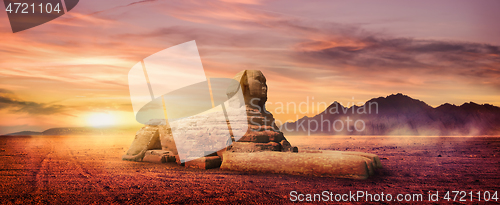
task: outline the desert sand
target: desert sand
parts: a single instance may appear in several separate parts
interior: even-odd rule
[[[43,136],[21,137],[0,137],[0,202],[5,203],[75,203],[79,204],[98,203],[116,204],[127,203],[155,204],[162,203],[206,203],[210,204],[245,203],[290,203],[290,191],[301,193],[320,193],[325,190],[336,193],[349,193],[349,191],[367,191],[371,193],[410,194],[423,194],[427,196],[428,191],[500,191],[500,137],[469,137],[349,136],[286,136],[291,144],[301,149],[341,150],[366,152],[376,154],[380,157],[384,167],[375,175],[366,180],[359,180],[256,173],[241,173],[216,169],[200,170],[181,167],[176,164],[159,164],[140,162],[121,161],[121,157],[127,150],[133,139],[133,134],[117,135]]]

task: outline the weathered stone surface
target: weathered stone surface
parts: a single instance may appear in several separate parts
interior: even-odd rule
[[[342,154],[343,155],[355,155],[364,157],[369,159],[373,162],[374,168],[378,169],[383,167],[379,158],[378,155],[374,154],[366,153],[362,152],[348,151],[342,151],[324,150],[302,150],[301,153],[320,153],[334,155]]]
[[[227,150],[231,152],[252,152],[271,151],[281,151],[281,146],[279,143],[273,142],[263,143],[243,142],[235,142],[230,146],[229,146]]]
[[[280,143],[281,147],[281,151],[285,152],[288,151],[293,151],[293,148],[290,143],[286,140],[282,140]]]
[[[172,162],[176,162],[176,158],[175,155],[165,155],[164,159],[165,157],[165,160],[166,163]]]
[[[146,152],[144,157],[143,157],[142,161],[146,162],[159,163],[163,163],[163,160],[161,159],[164,159],[163,156],[159,155],[155,155],[151,153],[151,150],[150,150]]]
[[[158,163],[175,162],[175,156],[172,152],[168,151],[158,150],[148,150],[145,154],[145,155],[142,161],[149,162]]]
[[[382,165],[380,160],[378,156],[374,154],[366,153],[362,152],[346,151],[342,151],[322,150],[302,150],[301,153],[319,153],[325,155],[329,155],[333,157],[339,157],[339,155],[343,155],[343,156],[347,155],[354,156],[362,157],[365,161],[367,163],[369,174],[372,175],[374,174],[376,170],[382,168]]]
[[[194,158],[203,157],[216,152],[228,146],[231,142],[231,136],[224,116],[217,112],[210,113],[201,113],[195,116],[188,117],[171,122],[172,127],[172,131],[179,139],[183,143],[176,143],[176,147],[181,160],[185,160],[189,158]]]
[[[159,131],[158,129],[161,145],[161,149],[165,151],[169,151],[174,155],[176,155],[178,152],[176,146],[175,141],[172,134],[172,131],[169,125],[161,125],[163,126],[159,126]]]
[[[276,173],[298,175],[321,176],[358,179],[365,179],[369,177],[370,171],[367,162],[368,158],[356,155],[331,154],[317,153],[302,153],[280,152],[256,152],[250,153],[224,152],[224,160],[221,166],[221,170],[229,170],[247,172]]]
[[[175,161],[178,165],[183,166],[186,164],[182,161],[181,160],[180,156],[179,155],[175,155]]]
[[[210,169],[220,167],[222,162],[221,158],[217,156],[211,156],[207,157],[204,157],[198,158],[185,162],[185,166],[190,168],[203,169]]]
[[[217,156],[218,156],[222,159],[220,160],[223,160],[223,155],[225,151],[226,153],[227,149],[228,148],[223,148],[225,149],[222,149],[218,151],[217,150],[217,154],[216,152]]]
[[[122,158],[123,160],[136,161],[142,161],[143,158],[147,150],[156,149],[161,149],[161,144],[159,138],[159,133],[158,131],[159,127],[155,125],[147,125],[142,128],[137,132],[134,140],[131,146],[127,152]]]

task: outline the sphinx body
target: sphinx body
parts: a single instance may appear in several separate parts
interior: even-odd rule
[[[163,162],[176,162],[181,165],[196,168],[206,169],[220,167],[225,170],[252,172],[281,173],[303,175],[345,177],[343,178],[365,179],[382,166],[377,155],[356,152],[322,151],[303,150],[299,152],[298,148],[291,145],[276,125],[273,115],[265,109],[268,89],[265,78],[261,71],[255,70],[243,70],[234,77],[235,83],[230,84],[227,89],[228,105],[243,109],[236,109],[238,112],[228,112],[229,119],[239,119],[229,121],[227,115],[225,120],[217,117],[212,114],[201,115],[190,117],[174,122],[176,129],[189,128],[182,135],[191,143],[176,144],[168,120],[153,120],[137,132],[135,139],[123,160],[136,161]],[[224,148],[215,150],[213,146],[205,147],[199,144],[214,139]],[[238,91],[242,92],[244,103],[238,102],[232,102],[236,98],[232,98]],[[182,157],[179,150],[190,150]],[[246,119],[232,117],[231,115],[246,116]],[[224,131],[229,128],[229,134]],[[194,152],[192,156],[189,152]]]

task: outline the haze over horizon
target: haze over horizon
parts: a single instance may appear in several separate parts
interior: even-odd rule
[[[401,106],[401,101],[409,101],[408,106],[413,108],[417,112],[424,115],[434,115],[433,118],[452,119],[457,120],[457,116],[467,116],[462,121],[477,118],[476,114],[484,112],[484,109],[495,109],[499,111],[500,107],[488,104],[478,104],[474,102],[465,102],[460,105],[445,103],[439,106],[433,107],[424,102],[401,93],[384,96],[376,97],[362,103],[350,102],[346,104],[336,101],[328,104],[321,102],[313,102],[289,103],[278,106],[273,110],[266,110],[276,115],[288,116],[288,121],[282,121],[278,119],[274,122],[279,128],[283,132],[289,135],[305,134],[299,130],[293,130],[297,133],[292,132],[283,127],[283,123],[291,123],[292,125],[301,121],[317,118],[320,115],[329,113],[338,117],[347,114],[358,114],[359,116],[372,115],[376,119],[384,121],[388,119],[387,113],[382,110],[378,110],[380,106],[393,108]],[[118,124],[109,124],[108,116],[95,115],[91,122],[87,126],[69,127],[52,127],[45,130],[34,131],[32,130],[26,130],[9,133],[0,133],[0,135],[41,135],[60,135],[83,134],[103,134],[103,130],[108,134],[116,133],[118,131],[135,131],[141,128],[143,124],[128,125]],[[475,126],[468,125],[468,128],[474,128],[473,132],[468,130],[462,131],[457,131],[456,128],[449,130],[443,129],[438,131],[434,128],[432,129],[426,128],[419,131],[430,135],[409,132],[407,128],[402,129],[395,127],[390,132],[386,133],[375,132],[368,135],[392,135],[395,133],[406,133],[403,135],[437,136],[441,136],[440,132],[448,136],[453,133],[458,136],[463,135],[467,136],[484,135],[479,132],[484,131],[495,135],[499,132],[491,131],[491,127],[486,130],[478,129],[479,123],[475,122]],[[453,109],[451,112],[438,114],[434,113],[424,113],[421,109],[423,105],[428,106],[435,110],[446,110]],[[396,116],[403,117],[414,117],[415,113],[408,114],[406,110],[402,110]],[[407,122],[399,119],[395,123],[399,126],[408,126]],[[487,118],[494,116],[500,119],[499,113],[492,112]],[[347,132],[341,132],[342,135],[361,134],[358,132],[351,133]],[[337,135],[340,133],[331,133],[327,132],[323,134],[330,134]],[[451,122],[437,122],[442,124],[446,124]],[[495,120],[488,122],[495,125]],[[369,132],[362,132],[361,135],[365,135]],[[415,107],[415,103],[421,104]],[[469,119],[468,115],[474,116]],[[353,118],[352,121],[357,120],[357,118]],[[361,119],[366,122],[370,120]],[[480,119],[486,116],[479,116]],[[322,120],[317,120],[318,124]],[[317,113],[312,115],[309,113]],[[392,99],[397,101],[390,101]],[[383,101],[381,105],[380,101]],[[295,109],[289,109],[295,107]],[[361,107],[365,107],[360,110]]]
[[[127,75],[130,68],[142,59],[160,50],[192,40],[196,41],[207,77],[232,77],[241,70],[249,69],[261,70],[267,78],[269,102],[302,102],[313,97],[315,102],[365,102],[373,98],[399,93],[421,100],[434,107],[447,103],[459,105],[470,102],[500,106],[500,52],[499,1],[487,0],[478,2],[464,1],[376,1],[342,1],[224,0],[208,2],[204,1],[103,1],[90,0],[80,2],[72,11],[46,24],[18,33],[12,33],[5,11],[0,14],[0,134],[27,130],[40,131],[55,127],[73,127],[107,125],[125,125],[138,126],[133,114],[128,92]],[[287,121],[292,115],[274,113],[276,119]],[[268,104],[269,111],[276,109],[277,104]],[[319,113],[311,111],[310,116]]]

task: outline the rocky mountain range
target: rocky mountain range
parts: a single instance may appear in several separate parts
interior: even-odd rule
[[[368,101],[362,106],[353,106],[348,108],[343,106],[337,102],[332,103],[326,110],[313,117],[304,117],[294,122],[284,124],[281,128],[282,132],[289,135],[307,135],[311,134],[334,135],[414,135],[437,136],[466,136],[489,135],[500,135],[500,108],[489,104],[477,104],[473,102],[465,103],[459,106],[446,103],[435,108],[430,106],[424,102],[399,93],[384,97],[374,98]]]

